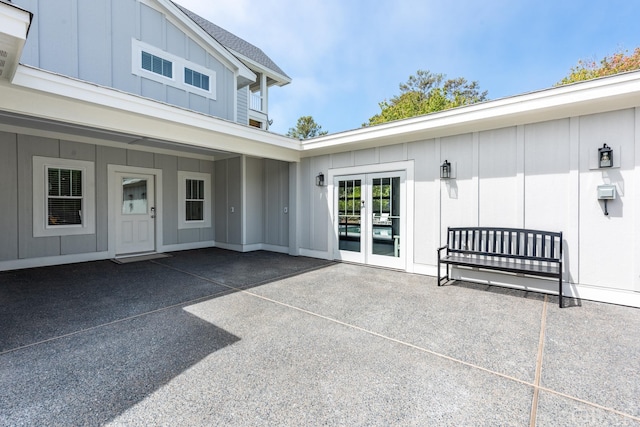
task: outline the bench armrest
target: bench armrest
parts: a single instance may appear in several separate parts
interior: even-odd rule
[[[441,247],[440,247],[437,249],[438,257],[440,257],[441,253],[442,250],[447,249],[448,251],[448,247],[449,246],[445,245]]]

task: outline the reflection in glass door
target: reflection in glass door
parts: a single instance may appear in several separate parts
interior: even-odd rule
[[[400,221],[400,177],[372,178],[372,200],[371,204],[372,218],[371,238],[372,242],[372,254],[393,257],[399,257]]]
[[[361,180],[347,180],[339,182],[338,197],[339,245],[341,250],[345,250],[355,252],[361,252]]]
[[[352,179],[338,180],[337,191],[337,221],[338,241],[339,251],[351,252],[360,254],[362,247],[362,179],[354,177]],[[350,254],[346,254],[346,257],[354,261],[360,261],[355,253],[352,259]]]
[[[405,264],[403,249],[405,228],[403,215],[404,203],[404,187],[405,171],[336,177],[334,182],[335,190],[335,228],[337,236],[337,250],[335,255],[337,259],[403,269]]]

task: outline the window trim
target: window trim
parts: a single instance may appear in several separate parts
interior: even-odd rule
[[[77,160],[33,156],[33,237],[63,236],[95,234],[96,225],[95,218],[95,167],[94,162]],[[48,168],[82,170],[82,224],[74,225],[70,224],[58,225],[49,225],[47,220],[48,186]]]
[[[134,38],[132,39],[131,60],[131,70],[132,74],[186,91],[206,97],[216,101],[217,91],[217,86],[216,71],[199,64],[194,63],[190,61],[143,42]],[[142,68],[142,51],[172,63],[172,78]],[[196,86],[185,83],[185,71],[186,67],[209,78],[209,91]]]
[[[178,229],[205,228],[210,228],[212,225],[212,205],[211,182],[211,175],[206,173],[182,171],[178,171]],[[186,180],[199,180],[204,182],[204,193],[203,216],[203,220],[196,220],[186,221],[186,211],[185,213],[187,199],[186,198]]]

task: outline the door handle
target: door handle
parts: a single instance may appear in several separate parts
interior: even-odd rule
[[[151,207],[150,210],[151,214],[151,218],[155,218],[155,207]]]

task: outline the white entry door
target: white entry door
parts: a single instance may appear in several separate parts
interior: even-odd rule
[[[334,178],[334,203],[335,220],[334,229],[337,236],[337,247],[334,253],[336,259],[393,268],[406,269],[406,191],[405,187],[406,175],[405,171],[395,171],[369,174],[338,176]]]
[[[116,182],[117,202],[113,208],[115,212],[116,244],[116,255],[122,255],[155,251],[155,215],[156,217],[154,175],[131,173],[116,173]]]

